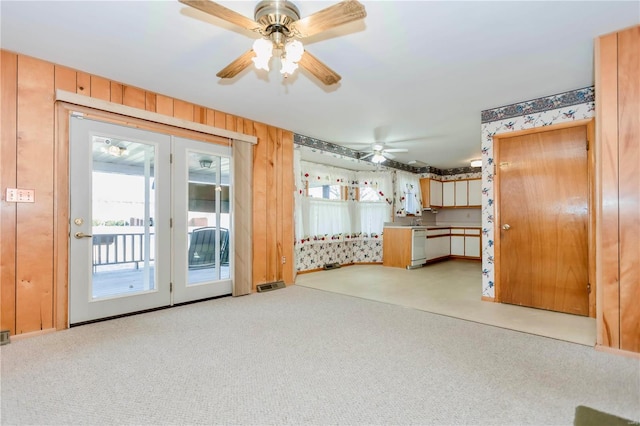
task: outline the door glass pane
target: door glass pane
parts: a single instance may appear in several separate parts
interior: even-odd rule
[[[95,299],[125,295],[155,290],[154,263],[156,249],[153,221],[155,216],[155,176],[154,165],[155,149],[153,145],[104,137],[93,136],[92,196],[93,274],[91,298]]]
[[[199,284],[229,278],[230,240],[229,159],[205,153],[188,152],[187,158],[188,164],[188,208],[187,227],[188,249],[188,276],[187,285]]]

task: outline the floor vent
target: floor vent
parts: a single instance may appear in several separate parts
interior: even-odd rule
[[[338,263],[326,263],[323,268],[326,270],[336,269],[341,267],[342,266]]]
[[[274,282],[262,284],[257,285],[257,291],[259,292],[263,292],[270,291],[286,287],[283,281],[277,281],[275,282]]]
[[[10,343],[10,330],[4,330],[0,331],[0,345],[4,345]]]

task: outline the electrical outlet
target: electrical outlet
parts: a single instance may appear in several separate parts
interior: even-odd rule
[[[29,189],[7,188],[6,191],[5,201],[8,202],[32,203],[35,202],[35,190]]]

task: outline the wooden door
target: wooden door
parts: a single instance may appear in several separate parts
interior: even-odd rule
[[[499,222],[496,227],[499,249],[500,298],[501,302],[588,316],[589,308],[588,283],[588,185],[587,132],[586,125],[499,139],[497,180]]]

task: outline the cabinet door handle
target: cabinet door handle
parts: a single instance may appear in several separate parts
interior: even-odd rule
[[[509,230],[511,228],[509,224],[504,224],[503,226],[502,224],[502,229],[505,230]]]

